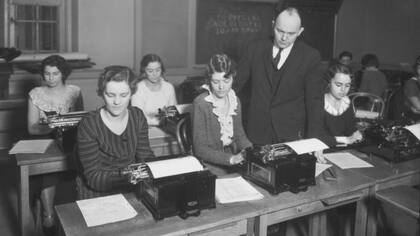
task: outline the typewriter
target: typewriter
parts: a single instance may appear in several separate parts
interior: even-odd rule
[[[381,120],[374,123],[364,131],[364,140],[363,144],[358,150],[367,154],[373,154],[382,158],[390,162],[396,163],[420,157],[420,141],[408,130],[404,127],[405,125],[397,121],[385,121]]]
[[[171,134],[175,135],[176,133],[176,128],[178,123],[183,117],[188,116],[192,109],[192,104],[179,104],[181,105],[177,105],[165,107],[161,109],[159,109],[158,113],[161,121],[160,126],[166,131]]]
[[[55,138],[60,148],[66,152],[72,152],[76,141],[76,136],[77,126],[81,120],[87,113],[86,111],[81,111],[77,112],[71,112],[63,114],[58,114],[55,112],[45,112],[47,117],[46,124],[51,128],[55,129]]]
[[[202,209],[215,208],[215,182],[216,176],[204,167],[195,157],[189,156],[170,159],[166,158],[159,158],[158,160],[137,164],[129,165],[127,169],[123,173],[129,175],[129,182],[133,184],[137,184],[136,191],[136,195],[150,211],[156,220],[160,220],[167,217],[178,215],[184,219],[190,216],[199,216]],[[185,167],[190,170],[185,171]]]
[[[305,154],[297,155],[290,147],[280,142],[279,144],[263,145],[264,146],[256,145],[245,150],[245,156],[246,173],[244,177],[264,188],[272,194],[277,194],[281,192],[288,191],[295,193],[307,190],[308,186],[315,185],[315,169],[316,157],[309,154]]]

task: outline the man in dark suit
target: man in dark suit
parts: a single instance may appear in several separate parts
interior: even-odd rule
[[[248,109],[247,134],[253,144],[267,144],[288,141],[308,137],[315,137],[320,134],[322,125],[323,97],[323,90],[326,84],[322,79],[322,72],[320,66],[321,58],[319,52],[302,42],[296,40],[303,30],[299,13],[296,8],[287,8],[279,13],[273,23],[274,38],[261,40],[251,43],[239,62],[238,69],[238,77],[236,87],[238,92],[249,79],[251,83],[250,105]]]

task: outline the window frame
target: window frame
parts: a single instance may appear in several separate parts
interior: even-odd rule
[[[11,0],[4,0],[5,5],[4,7],[5,15],[4,29],[5,35],[4,41],[6,47],[16,47],[15,42],[15,26],[13,18],[15,18],[15,4],[37,5],[54,6],[58,6],[58,42],[58,52],[48,51],[41,52],[27,51],[23,51],[24,54],[54,53],[67,52],[73,52],[72,35],[72,11],[75,5],[77,7],[77,0],[73,2],[74,0]]]

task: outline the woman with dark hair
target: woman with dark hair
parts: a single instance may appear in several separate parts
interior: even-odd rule
[[[362,65],[362,73],[359,90],[361,92],[365,92],[373,94],[383,98],[385,92],[388,88],[388,83],[385,74],[379,70],[379,61],[378,57],[374,54],[367,54],[362,57],[361,63]]]
[[[140,108],[145,114],[149,125],[159,125],[160,121],[158,114],[158,110],[164,107],[178,104],[177,103],[175,90],[172,84],[166,81],[163,76],[165,69],[164,65],[160,57],[155,54],[147,54],[141,60],[140,77],[142,80],[137,85],[137,92],[132,97],[131,103],[132,105]]]
[[[27,125],[29,134],[36,138],[53,138],[53,129],[47,125],[47,117],[46,113],[53,112],[60,114],[67,113],[73,111],[79,111],[83,110],[83,102],[80,88],[74,85],[69,85],[65,83],[71,72],[71,68],[63,57],[57,55],[53,55],[43,59],[41,67],[41,74],[43,81],[43,86],[36,87],[29,92],[28,107],[28,114]],[[53,207],[55,194],[56,185],[60,179],[59,174],[54,174],[42,175],[38,177],[41,187],[40,197],[42,206],[42,225],[46,234],[52,234],[54,229],[54,211]]]
[[[330,147],[336,146],[338,144],[350,144],[362,140],[362,134],[357,130],[354,112],[351,106],[351,101],[347,95],[351,86],[350,69],[346,66],[341,64],[337,64],[330,67],[325,74],[326,79],[328,82],[328,91],[324,96],[324,127],[325,135],[322,140],[327,143]]]
[[[214,54],[211,58],[207,68],[207,73],[206,84],[202,86],[207,91],[196,97],[193,103],[193,144],[194,154],[208,163],[210,166],[215,165],[213,171],[216,175],[224,174],[227,167],[241,163],[244,158],[241,151],[252,145],[245,133],[242,124],[242,118],[240,101],[231,87],[236,74],[235,65],[233,61],[225,54]],[[223,170],[215,166],[224,166]]]
[[[420,56],[418,56],[415,61],[413,65],[414,72],[414,76],[405,82],[404,86],[405,104],[408,108],[407,117],[412,123],[416,123],[420,121]]]
[[[136,107],[129,106],[130,100],[132,96],[136,91],[136,81],[134,73],[128,67],[120,66],[109,66],[104,69],[98,80],[97,94],[104,99],[105,105],[99,109],[91,112],[83,118],[78,127],[78,143],[79,173],[76,179],[78,194],[78,199],[83,199],[96,197],[125,192],[132,190],[132,185],[130,185],[127,178],[122,173],[125,168],[130,164],[137,163],[145,159],[155,157],[149,145],[148,132],[148,127],[146,119],[142,111]]]

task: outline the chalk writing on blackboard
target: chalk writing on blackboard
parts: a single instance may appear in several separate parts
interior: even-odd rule
[[[196,53],[196,63],[201,64],[206,63],[212,54],[219,52],[223,52],[227,54],[237,61],[241,55],[248,42],[255,39],[269,36],[272,31],[271,24],[274,7],[272,3],[260,2],[254,2],[232,1],[225,0],[213,1],[199,0],[197,8]]]

